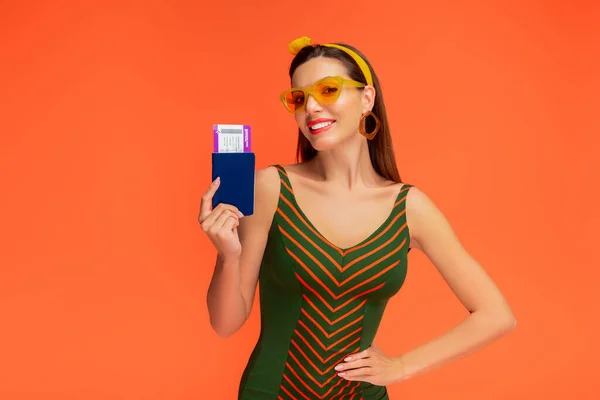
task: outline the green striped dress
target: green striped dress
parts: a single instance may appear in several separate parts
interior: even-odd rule
[[[259,276],[261,327],[260,336],[241,377],[238,400],[328,399],[343,400],[389,400],[386,387],[358,381],[350,381],[338,376],[334,367],[350,354],[366,349],[372,344],[389,298],[399,291],[406,277],[409,236],[405,211],[406,197],[411,185],[405,185],[400,189],[392,211],[384,223],[366,239],[352,247],[343,249],[334,245],[321,235],[297,204],[287,173],[281,165],[275,165],[280,175],[281,184],[278,206],[271,225]]]

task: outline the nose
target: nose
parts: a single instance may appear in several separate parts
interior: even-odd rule
[[[311,114],[322,111],[322,107],[321,106],[315,99],[312,95],[308,95],[308,97],[306,101],[305,110],[306,108],[306,113],[310,115]]]

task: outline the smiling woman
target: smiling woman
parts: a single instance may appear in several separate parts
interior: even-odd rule
[[[389,400],[387,386],[423,373],[475,350],[504,334],[515,326],[515,319],[503,296],[485,271],[463,248],[446,219],[428,197],[416,187],[402,182],[396,166],[381,88],[376,75],[364,57],[352,46],[336,44],[312,45],[307,37],[291,43],[290,50],[295,55],[290,70],[291,87],[281,94],[282,103],[294,116],[298,126],[298,163],[286,166],[276,165],[258,171],[256,183],[256,212],[251,216],[242,216],[235,207],[222,204],[211,210],[209,204],[220,183],[216,180],[203,197],[199,221],[219,253],[208,295],[208,305],[212,327],[225,338],[240,329],[250,314],[258,281],[260,290],[261,334],[243,374],[238,399],[348,399]],[[411,248],[418,248],[427,255],[471,315],[446,334],[407,353],[396,356],[386,354],[373,342],[389,299],[402,288],[407,272],[407,254]]]

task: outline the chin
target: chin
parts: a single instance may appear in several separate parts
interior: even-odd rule
[[[355,135],[349,134],[342,134],[338,131],[332,131],[330,132],[323,132],[315,135],[309,132],[304,134],[315,150],[320,151],[326,151],[332,149],[346,141],[352,140]],[[360,134],[356,132],[356,137],[360,136]]]
[[[316,135],[314,136],[309,136],[308,139],[314,149],[318,151],[326,151],[331,149],[337,146],[341,142],[341,138],[335,135]]]

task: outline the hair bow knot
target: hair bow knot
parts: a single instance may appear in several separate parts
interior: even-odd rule
[[[289,45],[289,52],[293,55],[295,55],[303,48],[311,45],[311,39],[308,37],[304,36],[299,38],[292,41]]]

